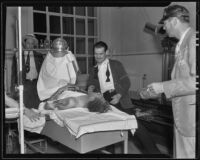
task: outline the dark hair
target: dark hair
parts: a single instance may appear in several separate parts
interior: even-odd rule
[[[103,47],[106,52],[108,48],[108,47],[106,43],[102,41],[100,41],[94,44],[94,49],[97,48],[102,48]]]
[[[89,101],[87,105],[88,110],[91,112],[105,113],[106,112],[111,109],[109,104],[106,100],[104,103],[101,99],[97,98],[96,97],[93,101]]]

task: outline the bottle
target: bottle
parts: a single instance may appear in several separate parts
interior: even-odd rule
[[[46,49],[50,48],[50,44],[48,39],[46,38],[44,41],[44,48]]]
[[[52,40],[50,40],[50,44],[49,45],[51,49],[52,47]]]
[[[44,44],[42,39],[40,39],[40,46],[39,44],[40,48],[44,48]]]

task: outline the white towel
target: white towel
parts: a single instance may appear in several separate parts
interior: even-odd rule
[[[17,108],[5,108],[5,115],[6,119],[18,118],[19,116],[19,109]]]
[[[23,117],[24,130],[31,131],[29,132],[41,133],[42,130],[45,125],[45,123],[46,121],[44,116],[40,117],[39,119],[35,121],[31,121],[25,114]],[[18,126],[19,124],[19,118],[18,120]]]
[[[65,126],[67,127],[71,134],[75,135],[76,137],[77,138],[86,133],[96,132],[100,131],[121,130],[131,130],[133,134],[134,132],[137,127],[137,121],[134,115],[129,115],[116,109],[115,107],[111,106],[112,110],[106,113],[101,113],[101,114],[93,112],[89,112],[87,108],[74,108],[66,110],[59,110],[55,111],[56,115],[58,116],[60,120],[62,120]]]

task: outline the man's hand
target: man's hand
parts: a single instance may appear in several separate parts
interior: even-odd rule
[[[24,113],[32,122],[35,121],[39,120],[40,116],[40,114],[36,112],[32,109],[25,108]]]
[[[119,94],[117,94],[113,96],[111,101],[109,102],[114,105],[118,103],[119,103],[121,96],[121,94],[117,93]]]
[[[67,83],[69,84],[65,85],[57,90],[48,100],[50,101],[55,100],[57,100],[59,96],[60,95],[65,91],[67,90],[72,91],[78,90],[79,88],[79,87],[73,84]]]
[[[159,94],[164,92],[163,84],[161,83],[152,83],[147,86],[149,88],[150,92],[152,92],[154,94]]]
[[[55,107],[64,106],[70,105],[69,104],[69,98],[63,98],[65,99],[60,99],[53,102],[53,104]]]

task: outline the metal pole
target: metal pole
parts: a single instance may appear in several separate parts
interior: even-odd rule
[[[18,35],[19,41],[18,39],[19,53],[18,51],[19,55],[18,54],[19,62],[19,96],[20,102],[19,100],[20,108],[20,122],[19,126],[20,130],[19,129],[20,133],[19,131],[20,139],[20,146],[21,154],[24,154],[24,136],[23,119],[23,92],[22,75],[22,41],[21,24],[21,7],[18,7],[18,28],[19,30]]]

